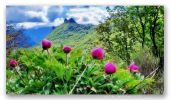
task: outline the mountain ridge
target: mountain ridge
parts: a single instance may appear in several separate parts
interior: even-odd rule
[[[75,22],[74,18],[66,19],[65,17],[64,22],[65,23],[76,23],[76,20]]]
[[[81,42],[82,39],[86,38],[86,36],[91,35],[92,32],[93,34],[95,26],[91,24],[79,24],[72,18],[68,19],[65,19],[63,24],[60,24],[62,25],[56,27],[47,37],[47,39],[51,40],[52,41],[56,44],[61,45],[61,44],[65,45],[65,44],[69,45],[74,46],[78,43]]]

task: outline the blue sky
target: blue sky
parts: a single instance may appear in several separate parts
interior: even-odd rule
[[[10,24],[15,24],[18,28],[22,27],[26,29],[38,27],[49,26],[57,26],[63,23],[65,18],[67,19],[72,18],[74,18],[77,23],[82,24],[91,24],[96,25],[100,22],[104,21],[105,18],[109,16],[109,15],[105,8],[107,7],[105,6],[7,6],[7,13],[6,11],[7,23]]]

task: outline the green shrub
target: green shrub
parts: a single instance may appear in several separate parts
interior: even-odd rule
[[[141,73],[146,76],[148,75],[157,68],[158,68],[159,62],[159,58],[157,58],[154,56],[153,55],[151,51],[150,53],[150,50],[146,48],[144,49],[142,49],[138,54],[137,52],[135,59],[134,57],[134,62],[140,66],[141,67],[140,70]]]

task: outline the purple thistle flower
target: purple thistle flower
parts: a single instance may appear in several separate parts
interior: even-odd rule
[[[63,50],[65,54],[66,53],[67,54],[68,52],[69,54],[72,49],[70,46],[64,46]]]
[[[116,65],[110,62],[109,62],[105,64],[105,66],[104,70],[106,74],[111,74],[116,72]]]
[[[102,60],[104,57],[104,50],[101,48],[95,48],[91,50],[91,54],[94,59]]]
[[[49,49],[52,45],[52,42],[46,39],[42,40],[42,48],[45,50]]]
[[[17,65],[17,61],[14,59],[10,60],[10,63],[9,63],[11,67],[16,67]]]
[[[139,67],[133,63],[131,63],[128,68],[130,71],[134,72],[138,72],[139,71]]]

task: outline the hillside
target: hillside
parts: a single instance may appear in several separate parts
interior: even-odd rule
[[[73,46],[77,46],[81,44],[79,43],[83,44],[88,41],[88,39],[93,37],[94,35],[94,27],[96,26],[89,24],[84,25],[76,23],[73,18],[70,19],[65,19],[63,24],[55,28],[47,37],[48,39],[53,41],[53,43],[56,43],[58,45],[65,44]]]
[[[17,30],[15,26],[11,25],[7,25],[6,28],[6,49],[8,50],[13,48],[17,49],[18,48],[26,48],[30,47],[34,44],[34,40],[33,42],[29,37],[28,38],[25,34],[24,35],[22,30]]]

